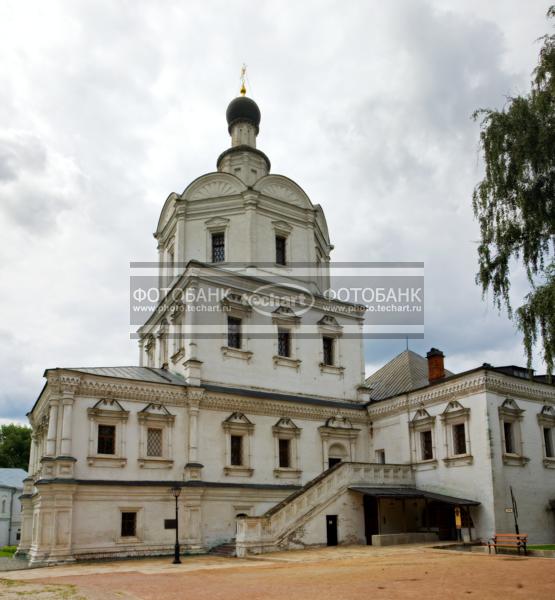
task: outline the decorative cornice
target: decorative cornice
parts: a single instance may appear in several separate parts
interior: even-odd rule
[[[457,399],[474,394],[484,392],[491,392],[544,403],[548,402],[555,403],[555,388],[534,382],[522,380],[489,371],[480,371],[454,380],[431,386],[378,402],[368,407],[368,415],[374,420],[384,416],[416,409],[424,405],[428,406]]]
[[[202,399],[200,405],[200,409],[219,411],[231,411],[244,413],[250,415],[261,415],[281,417],[285,415],[292,418],[296,418],[321,421],[337,415],[338,408],[300,404],[276,400],[268,401],[260,398],[244,397],[238,395],[210,393],[207,392]],[[346,417],[354,423],[368,424],[368,417],[362,411],[345,408],[341,410],[341,414]]]

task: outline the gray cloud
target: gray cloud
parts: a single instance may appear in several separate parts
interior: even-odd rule
[[[249,63],[251,92],[263,110],[259,147],[271,157],[274,171],[293,177],[325,209],[338,260],[424,260],[426,264],[426,340],[410,344],[420,352],[433,345],[443,348],[454,371],[484,362],[522,362],[522,350],[512,324],[483,301],[474,281],[477,228],[471,214],[470,195],[482,172],[477,153],[478,128],[469,115],[479,106],[502,106],[506,95],[526,87],[539,50],[533,41],[548,29],[544,16],[549,3],[512,0],[451,2],[436,0],[287,2],[105,2],[29,2],[0,7],[0,124],[0,220],[2,242],[0,313],[3,317],[0,339],[0,418],[21,418],[34,402],[45,367],[136,363],[136,344],[129,340],[127,305],[128,262],[156,257],[152,233],[167,193],[180,190],[201,173],[214,170],[217,155],[229,145],[224,115],[227,102],[237,93],[239,65]],[[367,364],[378,365],[404,347],[404,342],[368,341]],[[525,281],[516,279],[515,298],[525,291]]]

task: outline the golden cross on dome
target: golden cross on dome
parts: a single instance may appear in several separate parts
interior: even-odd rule
[[[240,80],[241,78],[241,86],[240,93],[242,96],[246,95],[247,90],[246,89],[246,76],[247,66],[244,62],[241,68]]]

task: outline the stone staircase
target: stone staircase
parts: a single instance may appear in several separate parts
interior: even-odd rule
[[[362,485],[393,487],[414,486],[414,477],[411,465],[346,462],[341,462],[322,473],[259,517],[243,517],[237,520],[236,556],[243,557],[249,554],[257,554],[282,550],[293,547],[291,542],[296,537],[296,533],[316,515],[320,514],[325,507],[333,502],[351,486]]]
[[[235,539],[231,541],[213,547],[209,550],[208,554],[216,556],[228,557],[232,557],[236,556],[236,544]]]

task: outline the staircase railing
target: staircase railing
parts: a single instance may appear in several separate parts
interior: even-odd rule
[[[237,520],[237,556],[245,556],[250,553],[261,553],[279,550],[281,542],[304,523],[316,512],[352,485],[393,486],[414,486],[414,477],[411,465],[347,462],[342,462],[325,471],[270,509],[264,515],[257,517],[242,517]]]

